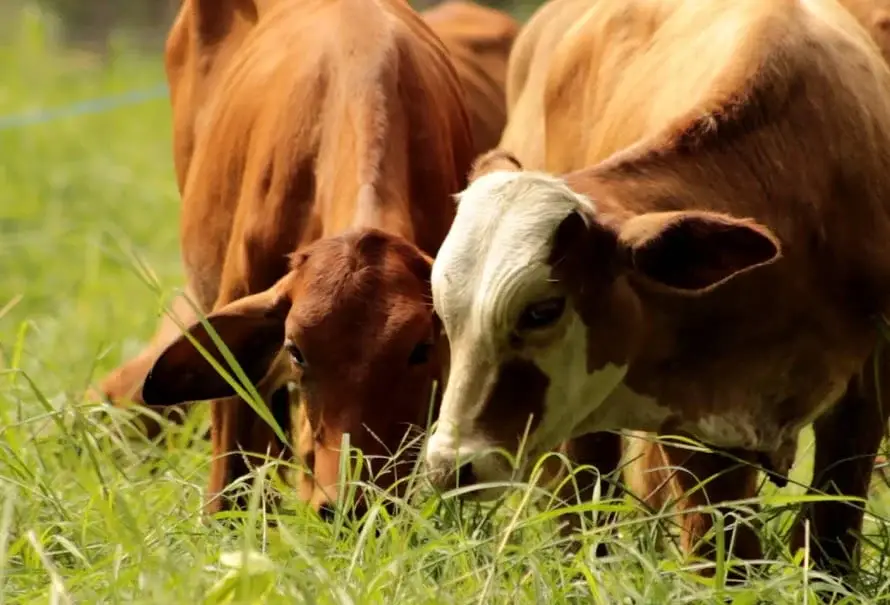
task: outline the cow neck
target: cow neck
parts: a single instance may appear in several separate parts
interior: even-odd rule
[[[356,199],[355,211],[351,227],[356,230],[377,229],[403,238],[409,241],[414,241],[414,233],[407,196],[399,195],[394,192],[380,193],[387,190],[382,183],[366,183],[359,187]]]
[[[629,349],[630,370],[628,380],[634,382],[642,368],[661,365],[671,359],[683,339],[692,334],[709,334],[708,342],[729,345],[740,338],[757,337],[749,329],[747,335],[738,329],[736,319],[748,316],[753,308],[775,308],[773,289],[759,282],[774,278],[773,269],[737,277],[703,296],[682,296],[665,290],[649,287],[631,274],[622,274],[617,278],[621,288],[631,287],[642,308],[640,323],[635,331],[635,341]],[[617,231],[630,219],[647,213],[691,209],[725,212],[731,210],[719,202],[739,198],[712,181],[707,183],[708,195],[684,194],[704,190],[692,176],[683,174],[681,164],[677,171],[660,168],[651,171],[636,165],[604,163],[601,167],[576,172],[565,177],[571,188],[591,199],[598,222]]]

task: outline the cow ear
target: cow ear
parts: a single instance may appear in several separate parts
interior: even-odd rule
[[[554,235],[549,262],[554,268],[559,279],[575,279],[571,276],[585,276],[585,279],[608,280],[614,278],[617,269],[616,254],[618,247],[618,235],[612,228],[599,222],[591,210],[584,207],[578,207],[570,212],[559,224]]]
[[[522,171],[523,167],[519,160],[511,152],[501,149],[495,148],[484,153],[477,157],[474,161],[469,174],[468,181],[471,183],[480,177],[491,172],[498,171]]]
[[[619,233],[620,244],[626,253],[624,257],[633,272],[674,291],[690,294],[698,294],[718,287],[736,275],[775,263],[782,255],[782,249],[778,239],[769,229],[751,220],[741,219],[718,213],[683,211],[652,213],[637,216],[623,224]]]
[[[245,20],[252,26],[256,24],[262,15],[268,12],[272,4],[272,0],[253,0],[246,2],[242,0],[192,0],[187,7],[183,1],[180,13],[190,9],[194,25],[196,38],[204,46],[215,46],[230,33],[238,20]]]
[[[207,323],[229,350],[252,384],[256,385],[266,374],[280,351],[284,340],[284,325],[291,301],[278,283],[269,290],[237,300],[206,317]],[[198,321],[163,351],[147,375],[142,389],[143,401],[150,406],[161,406],[234,396],[236,391],[216,370],[193,344],[192,338],[227,372],[234,377],[234,373],[203,323]]]

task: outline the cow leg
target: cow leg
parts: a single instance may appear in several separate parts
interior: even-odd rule
[[[211,438],[213,455],[204,511],[209,514],[233,509],[242,510],[247,508],[249,493],[239,489],[235,495],[223,494],[229,486],[250,474],[251,467],[259,466],[291,450],[278,439],[273,429],[239,396],[211,401]],[[290,424],[290,414],[284,409],[290,405],[290,395],[282,376],[276,375],[274,365],[271,373],[254,386],[278,423],[286,422],[288,426],[281,426],[287,436]],[[224,274],[222,282],[238,284],[247,281],[247,289],[237,286],[221,292],[214,308],[218,308],[252,293],[264,290],[274,284],[274,275],[263,275],[265,281],[252,282]],[[260,266],[269,259],[260,257],[247,262],[243,261],[227,268],[233,275],[243,271],[242,266]],[[274,504],[268,498],[267,504]]]
[[[890,388],[888,365],[882,354],[879,358],[880,390],[875,388],[875,373],[874,357],[870,358],[861,376],[851,380],[843,397],[833,408],[814,423],[815,443],[815,455],[811,491],[822,494],[851,496],[866,499],[876,454],[885,431],[890,406],[876,396]],[[807,503],[801,512],[792,537],[792,551],[805,546],[805,533],[804,520],[809,521],[811,551],[810,556],[815,567],[840,577],[848,575],[857,568],[859,543],[858,534],[861,530],[864,513],[864,503],[829,501]]]
[[[756,529],[746,521],[733,522],[738,518],[729,507],[720,507],[718,503],[751,498],[757,493],[757,469],[751,465],[755,458],[755,454],[738,450],[727,451],[728,456],[717,453],[693,452],[683,448],[659,444],[662,456],[674,470],[672,480],[677,484],[672,488],[681,495],[677,504],[682,521],[681,538],[681,549],[687,554],[713,560],[716,555],[716,545],[712,538],[704,539],[714,524],[712,514],[694,510],[704,506],[717,506],[717,510],[725,515],[724,544],[729,555],[748,560],[761,558],[762,549]],[[744,574],[732,572],[732,580]],[[712,575],[712,570],[705,570],[702,575]]]
[[[624,441],[625,462],[623,476],[627,490],[636,499],[643,503],[653,511],[662,511],[667,505],[681,497],[678,483],[674,479],[674,472],[670,467],[670,463],[663,449],[654,434],[641,432],[630,432]]]
[[[109,400],[115,408],[123,408],[145,406],[142,396],[142,386],[148,373],[159,356],[181,333],[179,325],[188,326],[197,321],[197,315],[186,298],[196,300],[187,288],[185,295],[176,296],[171,306],[170,314],[164,313],[156,332],[149,343],[138,355],[114,369],[101,381],[98,391],[90,391],[86,396],[94,401]],[[187,405],[148,408],[166,418],[178,423],[182,422],[188,409]],[[142,414],[140,420],[144,435],[150,439],[156,438],[161,433],[161,425],[153,418]]]
[[[249,496],[237,495],[231,497],[222,494],[231,484],[248,475],[252,466],[262,465],[270,459],[280,457],[285,449],[272,428],[241,398],[237,396],[211,401],[211,439],[213,456],[204,512],[211,513],[235,509],[245,509]],[[220,287],[212,309],[216,310],[244,297],[264,291],[273,286],[289,269],[288,254],[294,250],[294,230],[281,221],[277,213],[260,213],[250,218],[259,222],[249,224],[245,216],[236,216],[219,280]],[[254,386],[275,416],[283,419],[289,415],[279,408],[289,396],[282,376],[275,376],[274,372]],[[192,255],[187,254],[184,247],[184,258],[200,258],[203,253],[201,248],[191,249]],[[193,267],[192,274],[200,275],[203,268],[186,260],[186,268]]]
[[[669,462],[663,449],[651,433],[631,432],[625,441],[625,451],[627,462],[624,471],[625,482],[630,493],[654,510],[660,510],[673,498],[677,498],[681,495],[676,492],[676,482],[672,480],[674,473],[669,467]]]
[[[576,471],[573,476],[561,486],[557,494],[560,500],[569,504],[581,504],[592,499],[598,481],[602,481],[603,489],[607,486],[605,477],[609,475],[615,476],[621,457],[621,435],[617,433],[596,432],[570,440],[564,445],[564,452],[569,460],[576,464],[594,467]],[[562,535],[569,536],[583,526],[585,520],[590,518],[590,512],[582,513],[564,513],[560,518],[562,525],[560,529]],[[596,527],[604,527],[614,522],[615,512],[597,516]],[[609,553],[605,542],[599,542],[596,552],[597,556],[604,556]],[[621,488],[616,476],[614,496],[618,497],[621,493]]]
[[[249,494],[240,489],[236,495],[223,494],[225,490],[235,482],[249,474],[252,466],[259,466],[274,458],[280,457],[289,448],[279,440],[273,429],[240,396],[211,401],[211,437],[213,454],[205,511],[210,514],[233,509],[242,510],[247,508]],[[279,424],[283,421],[288,422],[282,429],[287,436],[290,429],[288,413],[284,411],[290,404],[290,396],[286,385],[279,386],[270,396],[266,396],[261,386],[257,384],[257,390],[263,397]]]

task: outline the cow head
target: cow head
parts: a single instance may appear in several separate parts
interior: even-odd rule
[[[766,229],[752,222],[718,214],[700,212],[664,212],[643,214],[619,223],[609,222],[596,212],[596,203],[573,191],[562,179],[539,173],[521,171],[517,159],[496,150],[477,160],[471,184],[461,193],[455,220],[435,260],[431,276],[434,305],[449,340],[451,360],[437,428],[428,442],[426,460],[432,481],[440,487],[510,479],[511,467],[495,448],[535,455],[551,450],[564,440],[597,430],[635,427],[643,410],[621,409],[619,419],[603,417],[604,403],[621,383],[634,359],[635,348],[645,337],[647,311],[640,289],[670,297],[701,297],[720,288],[742,272],[756,271],[780,257],[779,241]],[[492,488],[474,492],[479,498],[496,495],[499,490]]]
[[[287,380],[298,387],[301,409],[295,431],[306,437],[297,444],[298,454],[314,472],[314,482],[307,476],[300,487],[301,496],[320,511],[329,510],[336,498],[340,450],[343,435],[349,432],[351,445],[361,450],[372,472],[362,478],[385,488],[409,474],[415,446],[395,460],[387,460],[407,442],[406,434],[418,435],[427,422],[433,382],[439,375],[439,329],[433,314],[429,282],[431,259],[406,240],[377,230],[367,230],[315,241],[292,256],[292,270],[268,290],[239,300],[210,313],[207,319],[254,385],[263,381],[261,392],[272,392]],[[142,395],[149,406],[232,397],[235,392],[183,334],[159,357],[145,382]],[[197,322],[187,332],[218,360],[223,359],[203,325]]]

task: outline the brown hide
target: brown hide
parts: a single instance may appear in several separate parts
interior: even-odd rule
[[[336,496],[338,450],[343,433],[370,458],[398,451],[407,429],[425,425],[433,380],[439,376],[439,341],[429,300],[429,266],[454,216],[452,194],[464,187],[473,155],[473,138],[460,84],[444,45],[416,13],[402,0],[347,0],[190,2],[184,2],[168,39],[165,58],[173,108],[175,166],[182,195],[181,243],[189,291],[282,424],[299,417],[292,435],[313,435],[298,444],[299,454],[315,473],[315,482],[303,477],[299,494],[317,510],[326,511]],[[136,403],[167,406],[211,398],[213,454],[207,509],[214,512],[233,503],[215,496],[249,470],[238,451],[276,456],[286,450],[270,429],[196,351],[187,338],[168,328],[125,372],[129,381],[107,381],[102,388],[112,399],[133,391]],[[291,415],[285,382],[297,383],[301,413]],[[190,331],[212,353],[216,350],[200,323]],[[376,481],[385,489],[396,480],[392,472]]]
[[[422,16],[447,47],[466,95],[466,99],[472,127],[476,154],[480,154],[496,146],[506,123],[506,101],[505,92],[507,64],[512,46],[519,29],[518,23],[505,12],[462,0],[449,0],[423,12]]]

